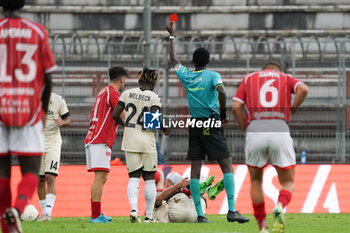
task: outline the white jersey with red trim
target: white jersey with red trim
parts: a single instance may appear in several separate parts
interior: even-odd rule
[[[112,114],[114,109],[119,101],[120,93],[111,86],[108,86],[101,90],[97,97],[92,109],[90,121],[90,127],[87,135],[85,139],[85,144],[107,144],[111,150],[116,138],[116,132],[118,124],[112,119]]]
[[[246,126],[253,120],[266,119],[281,119],[287,122],[290,120],[291,108],[291,94],[296,92],[296,87],[303,82],[296,79],[292,76],[281,72],[277,72],[271,69],[267,69],[261,71],[249,74],[245,76],[240,85],[236,94],[233,98],[233,100],[243,103],[246,107]]]
[[[1,18],[0,21],[0,121],[6,126],[22,127],[26,125],[33,125],[41,119],[43,114],[41,103],[41,96],[45,83],[44,74],[52,72],[56,69],[56,65],[49,43],[48,35],[46,30],[42,25],[23,18]]]

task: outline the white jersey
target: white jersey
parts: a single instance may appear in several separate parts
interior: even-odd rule
[[[163,201],[161,206],[154,208],[154,219],[162,223],[173,222],[197,222],[197,213],[195,208],[194,201],[190,198],[184,193],[180,192],[171,197],[168,201]],[[204,199],[202,196],[201,201],[202,210],[205,215],[206,212],[206,204]]]
[[[64,119],[70,115],[65,101],[60,95],[53,93],[51,93],[51,95],[46,118],[45,133],[45,151],[46,151],[54,145],[54,144],[63,142],[62,141],[60,132],[60,128],[55,124],[54,119],[60,118]]]
[[[151,153],[156,152],[156,144],[154,132],[150,130],[144,130],[142,125],[143,123],[143,112],[148,111],[154,106],[161,107],[161,103],[160,99],[158,95],[152,91],[148,90],[144,90],[144,91],[139,88],[135,88],[123,92],[119,100],[119,104],[123,104],[125,108],[125,125],[122,143],[122,150],[132,152],[136,152]]]

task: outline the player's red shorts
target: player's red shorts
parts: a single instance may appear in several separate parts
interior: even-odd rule
[[[7,127],[0,122],[0,156],[5,156],[10,154],[20,156],[39,156],[43,155],[44,149],[44,137],[43,126],[42,121],[40,121],[33,126],[15,127]]]

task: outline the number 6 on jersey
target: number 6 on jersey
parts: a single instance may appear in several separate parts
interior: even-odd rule
[[[268,108],[275,107],[278,103],[278,89],[271,85],[277,80],[273,79],[269,79],[271,80],[266,81],[261,88],[259,94],[260,104],[264,107]],[[271,93],[271,100],[268,101],[267,98],[267,93]]]

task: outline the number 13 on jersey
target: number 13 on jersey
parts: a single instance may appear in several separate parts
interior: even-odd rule
[[[21,64],[26,65],[28,68],[28,72],[25,74],[21,68],[17,68],[14,70],[16,79],[20,82],[28,83],[34,80],[36,76],[37,72],[37,65],[35,61],[33,60],[33,56],[36,51],[38,46],[33,44],[17,43],[16,46],[16,52],[21,53],[19,52],[24,52],[24,56],[21,60]],[[7,59],[8,55],[7,50],[7,45],[5,44],[0,44],[0,82],[6,83],[10,83],[14,80],[12,76],[7,74],[7,67],[8,63]]]

